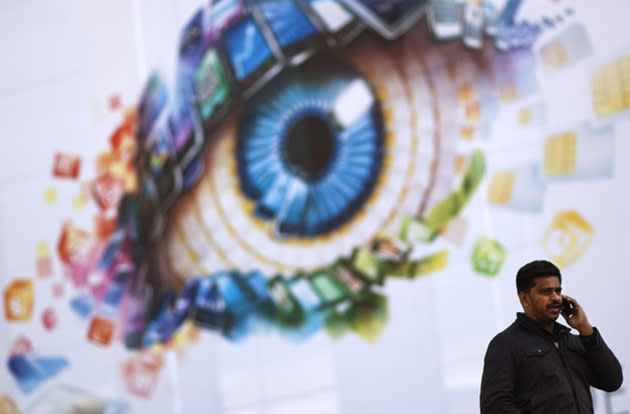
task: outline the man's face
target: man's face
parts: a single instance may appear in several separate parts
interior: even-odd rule
[[[557,319],[560,313],[562,301],[560,279],[556,276],[545,276],[543,277],[538,277],[534,279],[535,285],[531,288],[529,292],[521,292],[519,296],[525,311],[526,315],[544,325],[552,323]]]

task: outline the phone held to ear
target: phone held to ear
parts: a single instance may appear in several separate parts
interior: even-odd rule
[[[562,307],[561,312],[567,316],[569,316],[569,317],[573,315],[573,303],[568,300],[569,299],[563,298],[562,303]]]

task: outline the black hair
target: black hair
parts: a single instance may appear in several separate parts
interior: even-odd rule
[[[557,276],[561,282],[562,280],[560,271],[556,265],[546,260],[535,260],[524,265],[519,269],[516,275],[516,279],[517,293],[524,292],[528,292],[535,284],[534,279],[537,277],[552,276]]]

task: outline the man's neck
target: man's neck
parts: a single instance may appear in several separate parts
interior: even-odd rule
[[[555,321],[549,321],[545,323],[536,320],[526,313],[523,313],[524,316],[536,325],[553,335],[555,326]]]

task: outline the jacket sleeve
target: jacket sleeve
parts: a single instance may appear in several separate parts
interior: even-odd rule
[[[585,337],[580,337],[584,346],[586,351],[585,355],[590,371],[590,385],[603,391],[612,392],[618,390],[621,386],[623,379],[622,369],[620,363],[612,352],[607,346],[597,328],[594,328],[594,332],[591,336]]]
[[[480,404],[481,414],[522,414],[515,402],[515,394],[514,387],[516,380],[516,372],[515,361],[510,348],[507,344],[502,343],[499,337],[495,337],[489,344],[484,360],[484,367],[482,377],[480,399]]]

